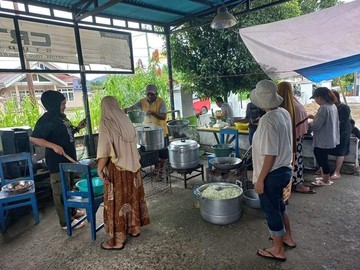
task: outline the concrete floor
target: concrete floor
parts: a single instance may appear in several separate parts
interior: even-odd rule
[[[315,195],[305,195],[296,193],[291,196],[288,210],[292,224],[293,234],[298,246],[294,249],[287,251],[287,261],[283,263],[261,258],[255,254],[257,249],[270,246],[266,223],[261,211],[244,206],[242,217],[235,223],[224,226],[210,224],[201,218],[199,209],[195,209],[191,186],[200,183],[199,179],[190,180],[188,189],[184,189],[183,180],[173,179],[172,193],[167,190],[151,196],[147,199],[150,212],[151,224],[142,228],[140,237],[128,239],[126,246],[122,251],[107,251],[100,249],[100,243],[107,238],[103,229],[98,233],[96,241],[91,240],[89,226],[75,231],[70,238],[59,226],[57,217],[51,202],[41,202],[40,223],[35,226],[32,214],[27,214],[9,227],[7,232],[0,235],[0,269],[156,269],[297,269],[301,270],[328,269],[344,270],[360,269],[360,176],[345,175],[331,186],[315,188],[319,192]],[[308,181],[315,177],[310,172],[305,176]],[[98,221],[102,219],[102,207],[98,212]]]

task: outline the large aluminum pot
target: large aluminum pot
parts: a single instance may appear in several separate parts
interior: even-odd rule
[[[150,151],[159,150],[163,148],[164,148],[164,131],[162,127],[158,126],[138,126],[140,127],[136,127],[136,131],[137,135],[138,143],[140,145],[144,148],[145,151]]]
[[[179,169],[187,169],[196,167],[199,163],[199,145],[196,141],[192,140],[187,140],[181,139],[183,140],[172,141],[168,147],[169,155],[169,161],[172,168]]]
[[[242,185],[240,181],[236,181],[236,184],[221,182],[205,184],[198,188],[198,193],[200,204],[200,210],[202,218],[207,221],[214,224],[223,225],[229,224],[234,222],[238,220],[241,216],[243,206],[242,201],[243,192]],[[213,199],[205,198],[201,193],[211,185],[219,186],[220,189],[231,188],[235,188],[239,190],[239,195],[233,198],[227,199]]]

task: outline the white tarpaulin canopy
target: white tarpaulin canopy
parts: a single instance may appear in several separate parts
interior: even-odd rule
[[[291,77],[299,74],[314,82],[318,82],[354,72],[360,71],[360,0],[336,6],[309,14],[277,22],[240,29],[240,35],[246,46],[267,75],[272,79],[278,79]]]

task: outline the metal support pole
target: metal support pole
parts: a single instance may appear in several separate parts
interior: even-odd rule
[[[94,137],[92,133],[91,119],[89,106],[87,89],[86,80],[85,67],[83,59],[82,51],[81,46],[80,33],[78,25],[76,21],[74,21],[74,28],[75,38],[78,56],[78,58],[80,69],[80,74],[83,96],[83,101],[86,115],[87,127],[88,140],[84,140],[88,151],[88,156],[90,157],[94,157],[95,155],[95,148]]]
[[[168,66],[169,86],[170,98],[170,102],[172,114],[171,113],[173,121],[175,118],[175,114],[174,109],[175,111],[174,100],[173,78],[172,67],[171,55],[170,36],[170,27],[168,26],[166,26],[165,30],[166,42],[167,60]]]

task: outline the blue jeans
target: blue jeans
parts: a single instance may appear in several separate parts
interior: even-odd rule
[[[288,184],[291,179],[291,175],[292,169],[287,167],[281,167],[269,173],[266,178],[264,182],[264,193],[259,195],[261,206],[266,218],[269,230],[271,235],[276,236],[283,236],[285,232],[283,220],[283,216],[285,212],[286,208],[285,204],[283,200],[283,190]]]

